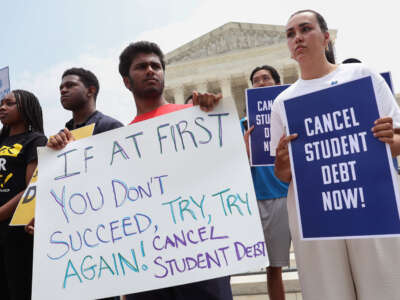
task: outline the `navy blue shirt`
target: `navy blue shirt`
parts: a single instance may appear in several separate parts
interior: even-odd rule
[[[113,118],[106,115],[105,115],[99,111],[95,111],[85,122],[78,124],[74,127],[73,124],[74,124],[73,119],[69,120],[65,125],[69,130],[71,130],[79,128],[90,124],[95,123],[95,127],[93,132],[93,136],[94,135],[111,130],[117,128],[125,126],[120,122]]]

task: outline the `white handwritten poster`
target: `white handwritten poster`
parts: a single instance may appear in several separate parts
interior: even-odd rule
[[[224,276],[231,274],[257,270],[269,265],[248,162],[237,115],[232,99],[223,99],[214,112],[204,113],[197,107],[189,108],[71,143],[62,151],[55,151],[42,147],[39,152],[39,164],[38,201],[36,209],[36,219],[33,282],[33,299],[91,299],[155,289]]]

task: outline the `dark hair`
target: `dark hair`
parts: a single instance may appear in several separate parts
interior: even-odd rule
[[[43,124],[42,110],[39,101],[36,96],[32,93],[28,91],[22,90],[13,90],[12,92],[16,100],[16,105],[19,112],[26,125],[26,128],[28,131],[44,133]],[[10,129],[8,125],[4,125],[1,132],[1,136],[8,136]]]
[[[343,64],[350,63],[360,63],[362,62],[358,59],[354,58],[348,58],[342,61]]]
[[[276,84],[280,84],[281,83],[280,78],[280,76],[276,69],[271,66],[267,65],[262,65],[264,66],[259,66],[254,69],[251,73],[250,78],[251,83],[253,84],[253,78],[255,73],[261,70],[264,70],[269,71],[272,77]]]
[[[142,53],[149,54],[155,53],[159,57],[163,70],[165,70],[164,54],[156,43],[145,41],[139,41],[134,43],[129,44],[123,51],[120,56],[119,71],[122,77],[128,77],[129,73],[129,69],[131,65],[133,60],[137,55]]]
[[[63,72],[62,78],[63,78],[68,75],[74,75],[79,76],[80,80],[84,85],[87,88],[93,86],[97,89],[94,96],[95,101],[96,100],[99,90],[99,83],[97,78],[94,73],[88,70],[81,68],[71,68]]]
[[[301,10],[297,11],[291,15],[289,19],[298,14],[305,13],[307,12],[312,13],[315,15],[320,28],[323,33],[328,32],[328,27],[326,22],[322,15],[315,11],[310,9],[304,9],[306,10]],[[328,41],[327,49],[325,49],[325,55],[327,59],[330,63],[334,64],[336,63],[334,49],[333,44],[331,40]]]

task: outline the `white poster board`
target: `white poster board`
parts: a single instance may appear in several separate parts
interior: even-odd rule
[[[45,147],[39,150],[39,159],[38,202],[36,208],[36,218],[33,281],[33,300],[54,299],[91,299],[155,289],[219,277],[231,274],[257,270],[268,265],[268,260],[247,157],[236,111],[232,99],[224,99],[212,113],[204,113],[197,107],[189,108],[71,143],[62,151],[53,151]]]

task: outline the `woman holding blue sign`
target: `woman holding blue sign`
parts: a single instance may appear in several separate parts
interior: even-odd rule
[[[3,98],[0,103],[0,120],[3,125],[0,135],[0,284],[2,300],[26,300],[31,299],[31,290],[33,243],[32,236],[25,233],[23,227],[12,227],[8,225],[16,207],[37,166],[37,147],[46,145],[47,139],[43,133],[43,123],[41,107],[38,100],[32,93],[22,90],[14,90]]]
[[[400,155],[400,136],[394,133],[394,128],[400,128],[400,111],[390,90],[381,76],[361,64],[335,65],[333,54],[326,22],[320,14],[311,10],[303,10],[295,13],[291,16],[286,26],[287,43],[292,57],[298,62],[301,74],[301,78],[278,96],[273,105],[271,116],[271,153],[276,154],[275,169],[276,176],[283,181],[290,182],[288,197],[288,210],[290,226],[302,288],[303,298],[307,300],[333,300],[398,299],[400,292],[400,239],[396,238],[377,239],[317,240],[305,241],[301,240],[289,157],[288,144],[297,137],[297,133],[285,137],[285,126],[286,128],[284,101],[328,88],[334,85],[356,80],[367,76],[371,77],[380,114],[385,117],[377,119],[372,130],[374,136],[382,142],[389,144],[393,156]]]

